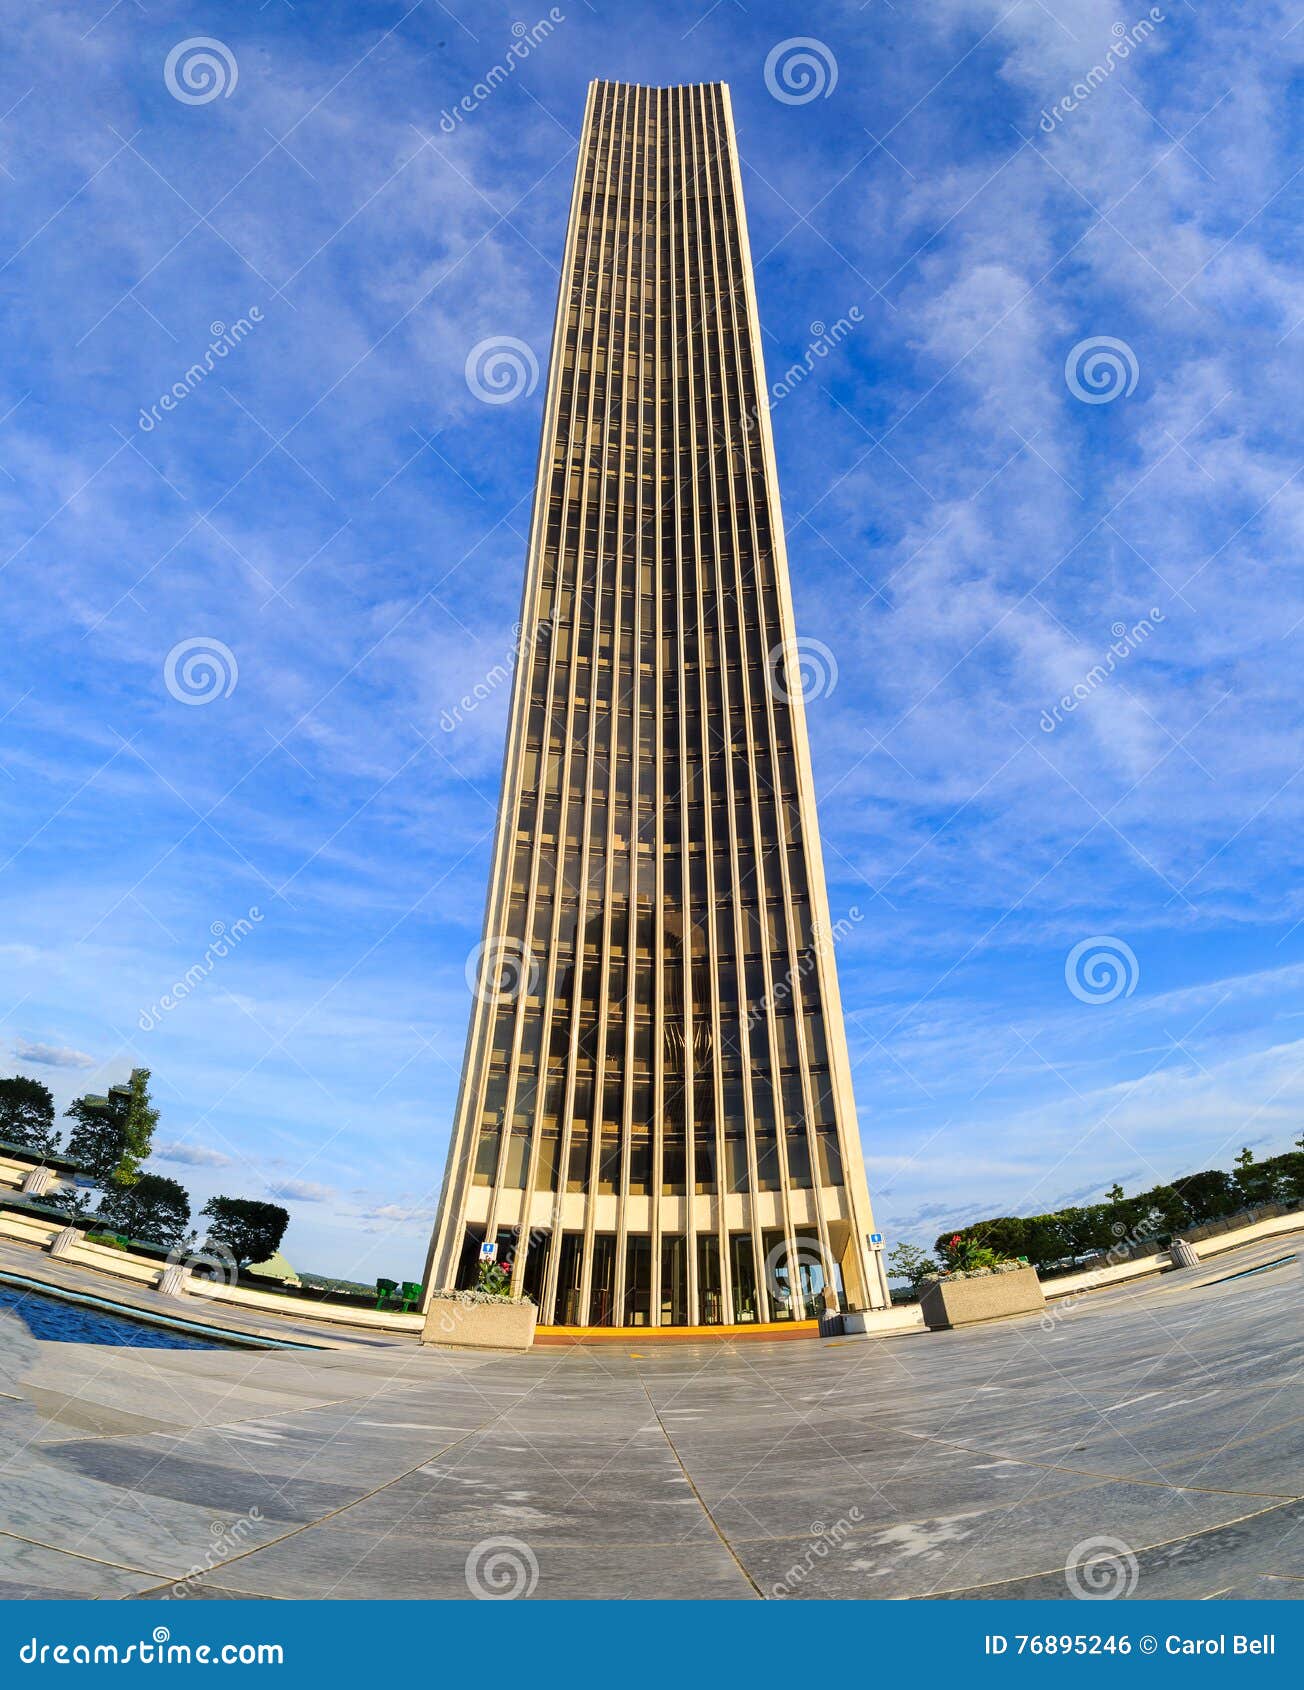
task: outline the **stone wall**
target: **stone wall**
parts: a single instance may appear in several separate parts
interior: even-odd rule
[[[993,1273],[972,1278],[935,1281],[925,1286],[920,1297],[920,1308],[926,1325],[934,1331],[985,1320],[1044,1310],[1045,1300],[1036,1271],[1028,1266],[1013,1272]]]

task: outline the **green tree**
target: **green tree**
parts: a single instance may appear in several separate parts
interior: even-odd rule
[[[1099,1239],[1101,1217],[1097,1206],[1084,1207],[1071,1207],[1056,1213],[1057,1229],[1062,1239],[1062,1254],[1069,1256],[1079,1256],[1096,1247]]]
[[[1253,1201],[1262,1202],[1270,1201],[1291,1202],[1304,1197],[1304,1155],[1291,1151],[1256,1164],[1253,1170],[1255,1196]]]
[[[109,1097],[87,1095],[73,1101],[65,1115],[74,1123],[68,1133],[67,1154],[88,1175],[99,1184],[108,1183],[121,1159],[123,1150],[123,1133],[118,1111]]]
[[[1113,1201],[1089,1206],[1082,1212],[1084,1217],[1081,1229],[1082,1248],[1107,1251],[1117,1244],[1120,1235],[1116,1228],[1123,1223],[1119,1207],[1120,1198]]]
[[[1001,1256],[1017,1257],[1025,1253],[1027,1223],[1022,1217],[1008,1216],[998,1216],[967,1229],[967,1234],[977,1245],[988,1247]]]
[[[1304,1203],[1304,1137],[1295,1140],[1298,1148],[1259,1162],[1248,1145],[1235,1157],[1235,1173],[1215,1169],[1190,1173],[1127,1198],[1116,1181],[1102,1203],[1028,1217],[996,1216],[941,1235],[934,1244],[939,1260],[951,1269],[979,1265],[988,1251],[1004,1257],[1021,1257],[1042,1268],[1079,1257],[1091,1250],[1117,1250],[1123,1254],[1154,1248],[1156,1236],[1233,1213],[1248,1203]]]
[[[36,1200],[41,1206],[58,1211],[70,1222],[87,1216],[90,1208],[90,1196],[88,1192],[69,1186],[63,1185],[44,1193]]]
[[[88,1095],[73,1101],[65,1114],[75,1122],[68,1136],[67,1152],[97,1183],[131,1185],[140,1177],[141,1165],[148,1156],[159,1113],[152,1103],[149,1091],[150,1070],[139,1068],[133,1070],[128,1084],[111,1087],[107,1096]]]
[[[1157,1217],[1163,1231],[1172,1233],[1187,1224],[1188,1212],[1177,1190],[1171,1185],[1158,1185],[1147,1194],[1152,1217]]]
[[[138,1068],[132,1070],[128,1089],[129,1093],[124,1112],[124,1139],[123,1154],[113,1177],[120,1184],[131,1185],[141,1177],[142,1165],[149,1155],[154,1131],[159,1120],[159,1111],[153,1104],[149,1091],[150,1069]]]
[[[889,1278],[906,1281],[913,1290],[917,1290],[924,1280],[937,1274],[938,1268],[936,1261],[920,1248],[906,1243],[898,1243],[888,1255],[886,1264]]]
[[[207,1203],[200,1214],[210,1219],[206,1241],[229,1252],[239,1266],[266,1261],[279,1247],[289,1221],[288,1211],[280,1206],[260,1200],[216,1196]]]
[[[1194,1224],[1231,1214],[1239,1205],[1239,1196],[1233,1177],[1223,1169],[1202,1170],[1181,1176],[1173,1182],[1188,1212],[1189,1224]]]
[[[0,1139],[36,1151],[45,1157],[54,1154],[58,1145],[58,1135],[54,1129],[55,1113],[53,1096],[48,1087],[41,1082],[22,1075],[0,1079]]]
[[[1245,1203],[1254,1204],[1272,1200],[1272,1177],[1270,1172],[1265,1172],[1268,1164],[1258,1165],[1253,1151],[1246,1145],[1234,1159],[1237,1172],[1235,1176],[1236,1184]]]
[[[144,1171],[130,1186],[111,1182],[105,1191],[95,1218],[106,1229],[170,1248],[187,1242],[191,1212],[188,1194],[175,1179]]]
[[[1048,1265],[1062,1258],[1067,1252],[1057,1213],[1026,1218],[1025,1224],[1025,1245],[1021,1254],[1026,1255],[1032,1265]]]
[[[1283,1165],[1285,1187],[1281,1194],[1285,1201],[1304,1201],[1304,1150],[1284,1153],[1277,1161]]]

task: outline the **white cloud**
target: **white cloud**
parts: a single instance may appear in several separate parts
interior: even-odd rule
[[[33,1064],[59,1068],[93,1068],[96,1064],[96,1059],[85,1053],[68,1046],[56,1046],[43,1043],[16,1040],[13,1047],[15,1059]]]
[[[277,1199],[313,1203],[324,1203],[334,1200],[335,1194],[333,1187],[306,1180],[289,1179],[268,1184],[267,1189],[270,1196]]]
[[[172,1141],[156,1145],[152,1148],[151,1155],[163,1161],[186,1166],[222,1168],[235,1165],[232,1157],[208,1147],[181,1141]]]
[[[396,1203],[384,1203],[360,1211],[356,1217],[365,1230],[380,1231],[410,1229],[428,1232],[433,1223],[434,1215],[433,1209],[428,1202],[418,1207],[409,1207]]]

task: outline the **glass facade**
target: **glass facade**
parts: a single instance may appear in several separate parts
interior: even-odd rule
[[[727,89],[718,84],[666,89],[597,82],[590,91],[576,177],[546,403],[503,797],[487,913],[484,954],[431,1266],[434,1286],[470,1282],[484,1240],[493,1242],[548,1326],[718,1325],[811,1317],[842,1302],[880,1303],[882,1285],[868,1251],[869,1204],[851,1094],[814,808],[749,257]]]

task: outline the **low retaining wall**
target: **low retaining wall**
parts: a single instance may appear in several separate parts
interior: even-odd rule
[[[43,1171],[49,1175],[50,1182],[57,1185],[70,1181],[76,1165],[66,1158],[58,1157],[44,1158],[34,1151],[28,1156],[14,1153],[12,1148],[6,1149],[0,1148],[0,1188],[19,1190],[28,1184],[34,1172]]]
[[[60,1259],[74,1265],[86,1267],[149,1287],[156,1286],[161,1276],[162,1265],[156,1260],[141,1256],[130,1251],[92,1243],[83,1237],[60,1252]]]
[[[437,1297],[430,1301],[421,1336],[422,1344],[497,1350],[528,1350],[533,1346],[537,1317],[537,1307],[530,1301],[504,1298],[492,1302],[467,1302],[454,1297]]]
[[[1170,1252],[1165,1250],[1145,1257],[1061,1276],[1043,1282],[1044,1295],[1048,1300],[1077,1295],[1169,1271],[1176,1265]],[[1208,1262],[1230,1251],[1255,1242],[1304,1230],[1304,1211],[1292,1211],[1231,1231],[1215,1233],[1189,1244],[1199,1263]]]
[[[11,1210],[0,1211],[0,1236],[41,1248],[47,1248],[63,1228],[61,1224],[34,1216],[30,1217]]]
[[[1200,1259],[1207,1261],[1249,1242],[1304,1230],[1304,1211],[1297,1210],[1261,1221],[1235,1231],[1218,1232],[1196,1240],[1194,1246]]]
[[[205,1279],[183,1271],[176,1292],[182,1301],[191,1300],[227,1305],[233,1308],[388,1335],[419,1336],[424,1322],[420,1313],[325,1306],[309,1301]],[[59,1253],[62,1261],[150,1289],[160,1289],[169,1265],[134,1252],[90,1243],[83,1236]],[[47,1250],[64,1230],[60,1223],[0,1210],[0,1237]]]
[[[992,1273],[973,1278],[935,1281],[924,1286],[920,1299],[920,1308],[924,1321],[930,1330],[939,1330],[982,1321],[1044,1310],[1045,1300],[1036,1270],[1027,1267],[1006,1273]]]
[[[1095,1289],[1101,1289],[1167,1271],[1171,1264],[1168,1251],[1160,1251],[1153,1255],[1054,1278],[1043,1282],[1043,1293],[1048,1300],[1077,1295]]]
[[[924,1329],[924,1320],[920,1304],[906,1304],[888,1309],[848,1311],[840,1315],[843,1335],[879,1335]]]
[[[186,1290],[192,1297],[292,1318],[385,1333],[418,1336],[422,1329],[421,1313],[387,1310],[373,1310],[320,1305],[304,1299],[279,1296],[274,1292],[262,1292],[187,1275]]]

